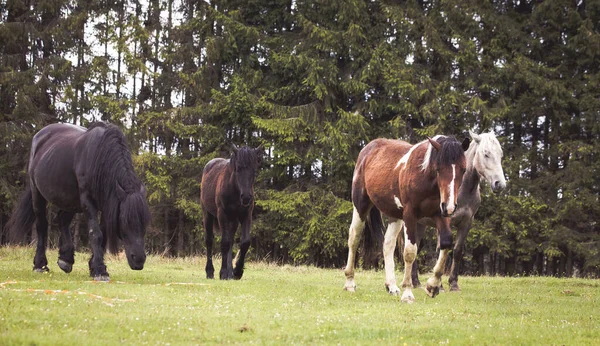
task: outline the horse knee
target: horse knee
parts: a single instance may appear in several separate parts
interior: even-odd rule
[[[440,249],[442,250],[451,249],[452,247],[452,234],[450,233],[448,234],[440,234],[440,243],[439,241]]]
[[[404,261],[410,263],[414,262],[416,258],[417,252],[417,247],[416,245],[408,244],[405,248],[403,253]]]

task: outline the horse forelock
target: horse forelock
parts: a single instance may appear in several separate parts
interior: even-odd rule
[[[441,135],[438,135],[432,138],[441,144],[441,151],[434,150],[432,143],[428,143],[427,148],[421,167],[422,171],[425,171],[429,168],[437,169],[438,167],[453,164],[463,156],[464,156],[464,152],[460,142],[458,142],[455,138]]]
[[[251,148],[247,147],[242,147],[233,155],[231,162],[235,172],[236,168],[240,170],[252,169],[256,169],[259,161],[259,157],[255,150]]]
[[[481,139],[478,145],[478,151],[485,152],[489,152],[502,157],[503,153],[501,146],[496,136],[492,133],[484,133],[479,135]]]

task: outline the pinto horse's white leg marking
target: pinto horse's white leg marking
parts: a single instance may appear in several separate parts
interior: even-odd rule
[[[433,272],[433,276],[428,279],[427,283],[427,287],[426,291],[432,298],[436,296],[439,291],[439,287],[441,286],[442,280],[441,280],[447,257],[449,249],[441,250],[437,261],[434,267]]]
[[[352,222],[349,230],[348,247],[349,247],[347,267],[345,268],[346,282],[344,286],[344,290],[355,292],[356,286],[354,279],[354,269],[355,257],[358,245],[360,239],[366,222],[361,219],[359,213],[354,206]]]
[[[405,288],[400,301],[407,303],[413,303],[415,299],[412,293],[412,266],[417,254],[417,244],[411,243],[409,239],[407,234],[406,227],[404,227],[404,243],[405,241],[403,256],[405,265],[405,269],[404,276],[402,283],[402,288]]]
[[[402,206],[400,199],[396,196],[394,196],[394,201],[398,208],[399,209],[403,208],[403,204]]]
[[[383,246],[386,280],[385,284],[389,293],[393,295],[398,295],[400,291],[396,283],[395,271],[394,254],[398,235],[404,226],[404,222],[401,220],[397,220],[389,223],[386,232]]]

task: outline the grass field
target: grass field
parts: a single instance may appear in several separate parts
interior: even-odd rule
[[[383,272],[357,271],[358,291],[353,294],[343,291],[344,273],[340,270],[248,263],[243,279],[239,281],[205,280],[203,258],[168,259],[150,255],[143,271],[130,271],[124,258],[107,256],[107,266],[113,282],[97,284],[89,279],[87,267],[88,254],[77,253],[73,273],[65,274],[56,266],[57,251],[48,251],[51,274],[32,273],[33,248],[0,248],[0,345],[111,345],[124,343],[134,345],[176,345],[241,343],[246,344],[400,344],[433,344],[512,345],[518,344],[573,345],[600,344],[600,281],[587,279],[467,277],[460,278],[462,292],[442,293],[433,300],[421,290],[414,290],[416,302],[410,305],[400,303],[399,298],[385,293]]]

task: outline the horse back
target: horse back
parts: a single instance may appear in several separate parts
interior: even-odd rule
[[[203,171],[201,183],[201,189],[200,194],[201,204],[204,210],[215,216],[217,215],[217,197],[226,169],[229,160],[221,158],[216,158],[209,161],[204,168]]]
[[[360,152],[355,170],[352,187],[352,197],[354,205],[361,213],[365,207],[369,200],[378,209],[385,214],[392,217],[402,218],[402,211],[398,206],[396,199],[400,197],[399,186],[399,167],[398,162],[410,149],[412,145],[406,142],[398,140],[382,139],[377,139],[372,141]]]
[[[79,195],[79,189],[75,171],[75,154],[81,138],[85,133],[85,129],[74,125],[66,124],[51,124],[39,131],[33,138],[28,170],[30,178],[32,184],[46,200],[56,205],[59,209],[76,211],[80,210]]]

